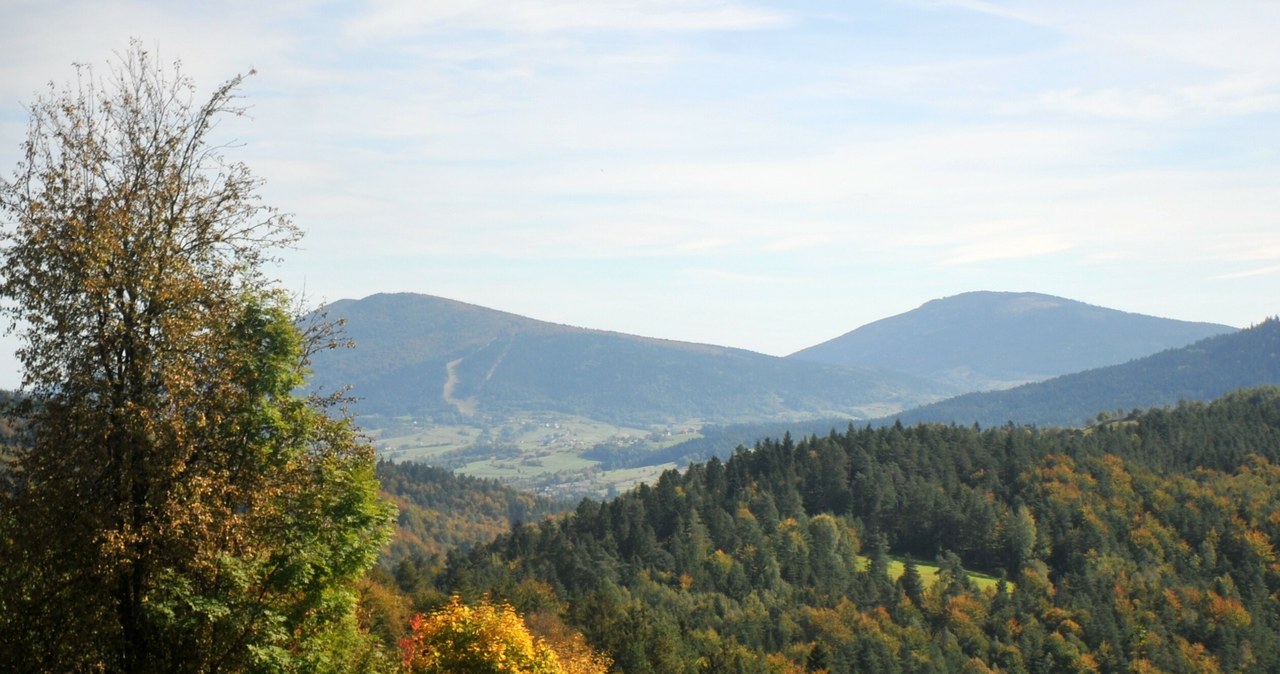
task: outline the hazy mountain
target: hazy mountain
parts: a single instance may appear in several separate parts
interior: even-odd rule
[[[793,354],[788,358],[839,365],[882,368],[924,377],[947,384],[958,392],[994,389],[1120,363],[1219,334],[1234,332],[1236,328],[1218,324],[1186,322],[1124,312],[1039,293],[971,292],[929,302],[911,311],[871,323],[844,335]]]
[[[350,383],[361,414],[396,415],[454,419],[528,411],[556,411],[612,421],[646,422],[692,419],[731,421],[829,416],[864,418],[880,415],[940,398],[943,389],[911,376],[774,357],[738,349],[653,339],[552,324],[459,302],[418,294],[379,294],[360,300],[343,300],[328,306],[329,318],[346,318],[346,333],[358,344],[355,349],[319,353],[314,364],[314,383],[329,390]]]
[[[1068,375],[1003,391],[967,394],[895,415],[905,424],[926,421],[952,422],[966,425],[976,421],[985,426],[999,425],[1011,421],[1020,424],[1080,426],[1100,413],[1171,405],[1183,400],[1211,400],[1237,388],[1280,384],[1280,321],[1272,318],[1250,328],[1205,339],[1185,347],[1165,351],[1123,364]]]

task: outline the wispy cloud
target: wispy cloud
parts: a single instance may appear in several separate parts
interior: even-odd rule
[[[999,261],[1018,260],[1040,257],[1069,250],[1072,246],[1052,234],[1012,234],[1006,237],[1003,236],[970,242],[953,248],[942,257],[940,264],[952,266],[971,265]]]
[[[728,1],[704,0],[699,1],[647,0],[639,2],[622,2],[611,0],[549,0],[533,3],[510,0],[469,0],[447,3],[426,3],[413,0],[377,0],[369,4],[370,11],[349,21],[347,32],[353,37],[366,40],[404,37],[425,30],[486,30],[521,33],[544,33],[565,31],[652,32],[721,31],[750,30],[782,26],[788,18],[781,12]]]
[[[1219,275],[1217,278],[1224,279],[1239,279],[1266,276],[1280,275],[1280,265],[1252,269]]]
[[[772,276],[715,268],[691,268],[684,271],[686,274],[716,281],[737,285],[742,284],[775,286],[788,283],[786,277]]]

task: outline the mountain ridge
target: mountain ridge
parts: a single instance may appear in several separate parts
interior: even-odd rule
[[[932,300],[915,309],[872,322],[830,340],[790,354],[788,358],[862,367],[874,366],[920,376],[951,385],[957,393],[1002,388],[1127,361],[1218,334],[1236,331],[1233,326],[1177,320],[1117,310],[1041,293],[1025,292],[974,291]]]
[[[1097,415],[1137,408],[1149,409],[1172,405],[1185,400],[1209,400],[1241,388],[1280,384],[1280,319],[1270,317],[1241,331],[1204,338],[1187,346],[1163,351],[1121,364],[1073,373],[1001,391],[969,393],[888,416],[882,421],[907,423],[936,422],[991,426],[1009,423],[1048,426],[1080,426]]]
[[[1097,341],[1137,322],[1147,330],[1126,344],[1150,342],[1150,326],[1175,326],[1175,336],[1189,325],[1196,332],[1235,331],[1229,326],[1179,321],[1117,311],[1044,294],[982,291],[933,300],[916,310],[871,323],[845,335],[881,331],[899,351],[916,351],[917,366],[906,372],[892,370],[897,361],[861,367],[804,358],[835,339],[782,359],[734,347],[686,342],[552,323],[446,298],[414,293],[380,293],[357,300],[340,300],[325,308],[330,317],[345,319],[347,332],[360,346],[353,351],[317,353],[313,382],[330,391],[351,383],[361,416],[419,418],[441,423],[469,423],[529,412],[555,412],[619,423],[695,422],[725,424],[843,418],[858,421],[913,414],[914,408],[940,404],[957,393],[972,393],[976,380],[1009,382],[1011,370],[994,370],[979,356],[967,362],[955,358],[965,344],[948,342],[959,331],[1005,360],[1034,360],[1037,355],[1102,348],[1070,340]],[[1053,311],[1045,326],[1013,329],[1009,322],[1039,321]],[[1064,329],[1063,317],[1081,316],[1082,328]],[[1020,344],[1020,354],[994,336],[1001,334]],[[967,386],[956,378],[959,371],[969,378]],[[1086,411],[1093,415],[1110,405]]]
[[[942,397],[947,391],[915,376],[789,360],[731,347],[682,342],[555,324],[429,295],[398,293],[335,302],[325,309],[330,318],[346,320],[345,331],[359,346],[352,352],[316,354],[313,384],[331,391],[351,383],[362,414],[443,419],[546,410],[617,421],[646,422],[695,419],[783,419],[839,414],[863,419]]]

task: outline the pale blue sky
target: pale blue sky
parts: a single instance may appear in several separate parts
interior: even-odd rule
[[[244,89],[254,119],[225,124],[220,131],[246,144],[232,153],[266,179],[265,200],[294,215],[309,235],[276,271],[285,285],[328,301],[396,290],[434,294],[550,321],[785,355],[935,298],[978,289],[1045,292],[1127,311],[1244,326],[1280,311],[1280,2],[1024,1],[739,2],[734,0],[364,1],[277,0],[228,2],[0,0],[0,172],[10,174],[25,125],[23,108],[46,82],[71,80],[75,60],[102,64],[136,36],[166,59],[180,58],[204,92],[236,72],[259,69]],[[0,347],[0,388],[17,385],[11,338]]]

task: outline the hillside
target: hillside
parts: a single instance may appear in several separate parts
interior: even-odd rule
[[[1119,363],[1236,330],[1230,326],[1174,320],[1124,312],[1039,293],[970,292],[929,302],[912,311],[870,323],[844,335],[793,354],[788,358],[839,365],[882,368],[927,378],[951,386],[956,393],[1000,388]]]
[[[513,529],[492,543],[451,557],[431,582],[440,593],[507,598],[523,610],[554,610],[629,672],[1006,672],[1276,672],[1280,666],[1280,565],[1275,564],[1280,527],[1280,389],[1236,391],[1219,400],[1136,414],[1124,424],[1082,431],[928,425],[863,428],[800,440],[764,441],[727,459],[697,464],[605,502],[584,500],[571,516]],[[397,572],[401,587],[423,586],[425,579]],[[1006,580],[976,582],[971,570]],[[937,565],[928,581],[921,558]]]
[[[314,384],[331,390],[349,382],[361,415],[410,416],[447,423],[526,412],[551,411],[620,423],[654,423],[692,419],[730,421],[836,416],[867,418],[940,398],[943,390],[915,377],[768,356],[739,349],[661,340],[552,324],[449,300],[417,294],[386,294],[334,303],[327,308],[330,318],[346,319],[346,334],[356,342],[356,350],[319,353],[314,364]]]
[[[1171,405],[1183,400],[1209,400],[1237,388],[1280,384],[1280,321],[1272,317],[1255,326],[1237,332],[1211,337],[1181,348],[1172,349],[1120,365],[1094,369],[1004,391],[967,394],[897,414],[888,420],[899,419],[904,423],[931,422],[996,425],[1012,421],[1018,424],[1081,426],[1100,413]]]
[[[516,490],[494,481],[475,478],[419,463],[394,463],[382,461],[378,465],[378,476],[384,495],[396,504],[398,511],[397,533],[383,554],[383,563],[390,565],[407,558],[429,558],[434,555],[442,557],[450,550],[465,550],[475,545],[485,543],[506,532],[517,522],[533,522],[569,509],[569,505]]]

